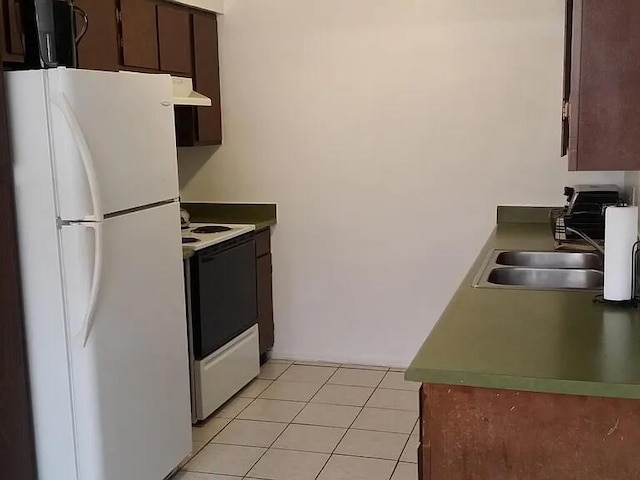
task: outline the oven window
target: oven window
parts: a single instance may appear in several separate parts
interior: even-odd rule
[[[194,326],[194,352],[196,359],[203,359],[253,325],[257,323],[256,272],[255,239],[219,252],[216,248],[208,253],[206,248],[197,258],[197,267],[194,280],[195,291]]]

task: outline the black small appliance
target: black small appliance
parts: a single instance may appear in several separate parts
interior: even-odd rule
[[[573,187],[565,187],[564,193],[567,198],[567,203],[563,211],[561,226],[569,227],[586,235],[595,240],[604,240],[605,226],[604,212],[606,207],[616,205],[622,200],[619,187],[615,185],[577,185]],[[566,239],[579,238],[574,233],[566,232]]]
[[[22,12],[24,35],[25,63],[27,67],[32,69],[43,68],[54,68],[58,66],[77,67],[77,46],[88,29],[88,18],[84,11],[74,5],[72,0],[22,0]],[[76,25],[80,26],[77,33]]]

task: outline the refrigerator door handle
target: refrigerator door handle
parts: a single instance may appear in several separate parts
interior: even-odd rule
[[[83,319],[82,327],[79,334],[82,340],[82,347],[85,347],[94,324],[96,306],[102,279],[103,263],[103,223],[88,223],[83,225],[94,230],[95,237],[94,248],[94,266],[88,306]]]
[[[84,134],[70,103],[64,93],[62,93],[52,98],[52,104],[59,109],[63,116],[71,131],[78,149],[88,182],[93,211],[93,216],[85,217],[83,221],[92,221],[101,222],[104,218],[98,185],[96,170],[92,155]]]

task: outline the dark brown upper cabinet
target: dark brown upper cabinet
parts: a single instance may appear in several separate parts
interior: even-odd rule
[[[217,18],[215,14],[175,4],[162,0],[75,0],[75,5],[85,13],[88,19],[87,30],[78,46],[78,67],[84,69],[115,71],[120,70],[131,70],[151,73],[163,72],[178,76],[191,77],[196,90],[212,100],[212,107],[176,106],[176,131],[179,146],[220,145],[222,141],[222,121],[220,92]],[[8,64],[24,61],[20,12],[20,0],[0,0],[0,19],[3,31],[0,36],[2,61]],[[83,14],[76,13],[76,28],[79,34],[85,25]]]
[[[194,88],[200,93],[210,98],[213,106],[207,107],[176,107],[176,132],[178,146],[217,145],[222,144],[222,119],[220,97],[219,62],[218,45],[217,19],[215,15],[202,12],[193,12],[192,18],[193,74]]]
[[[151,0],[119,0],[120,4],[119,16],[121,28],[121,38],[122,64],[126,67],[134,67],[152,70],[159,70],[158,36],[156,8],[156,3]]]
[[[219,62],[217,18],[214,14],[194,13],[193,18],[194,77],[194,86],[198,92],[210,98],[212,102],[212,107],[196,107],[197,139],[198,144],[218,145],[222,143],[222,121],[220,97]]]
[[[567,21],[565,65],[565,96],[563,108],[563,153],[568,153],[570,170],[592,171],[603,170],[640,170],[640,0],[567,0]]]
[[[21,7],[20,0],[1,0],[0,4],[0,8],[2,19],[3,37],[2,60],[6,62],[24,62],[24,49],[22,37],[22,30]]]
[[[78,46],[78,67],[84,69],[117,71],[119,67],[117,8],[116,0],[75,0],[73,4],[85,12],[89,21],[86,27],[86,32]],[[79,34],[84,27],[84,20],[80,14],[76,12],[76,29]]]
[[[185,9],[163,4],[157,6],[157,17],[160,63],[160,69],[165,72],[183,74],[190,77],[192,73],[192,61],[191,20],[189,11]]]

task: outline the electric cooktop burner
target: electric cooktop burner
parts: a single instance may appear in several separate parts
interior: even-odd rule
[[[199,241],[197,238],[191,237],[182,237],[182,243],[184,244],[195,243]]]
[[[232,230],[230,227],[211,225],[209,226],[205,226],[199,227],[193,230],[192,229],[192,233],[199,234],[206,234],[219,233],[226,232]]]

